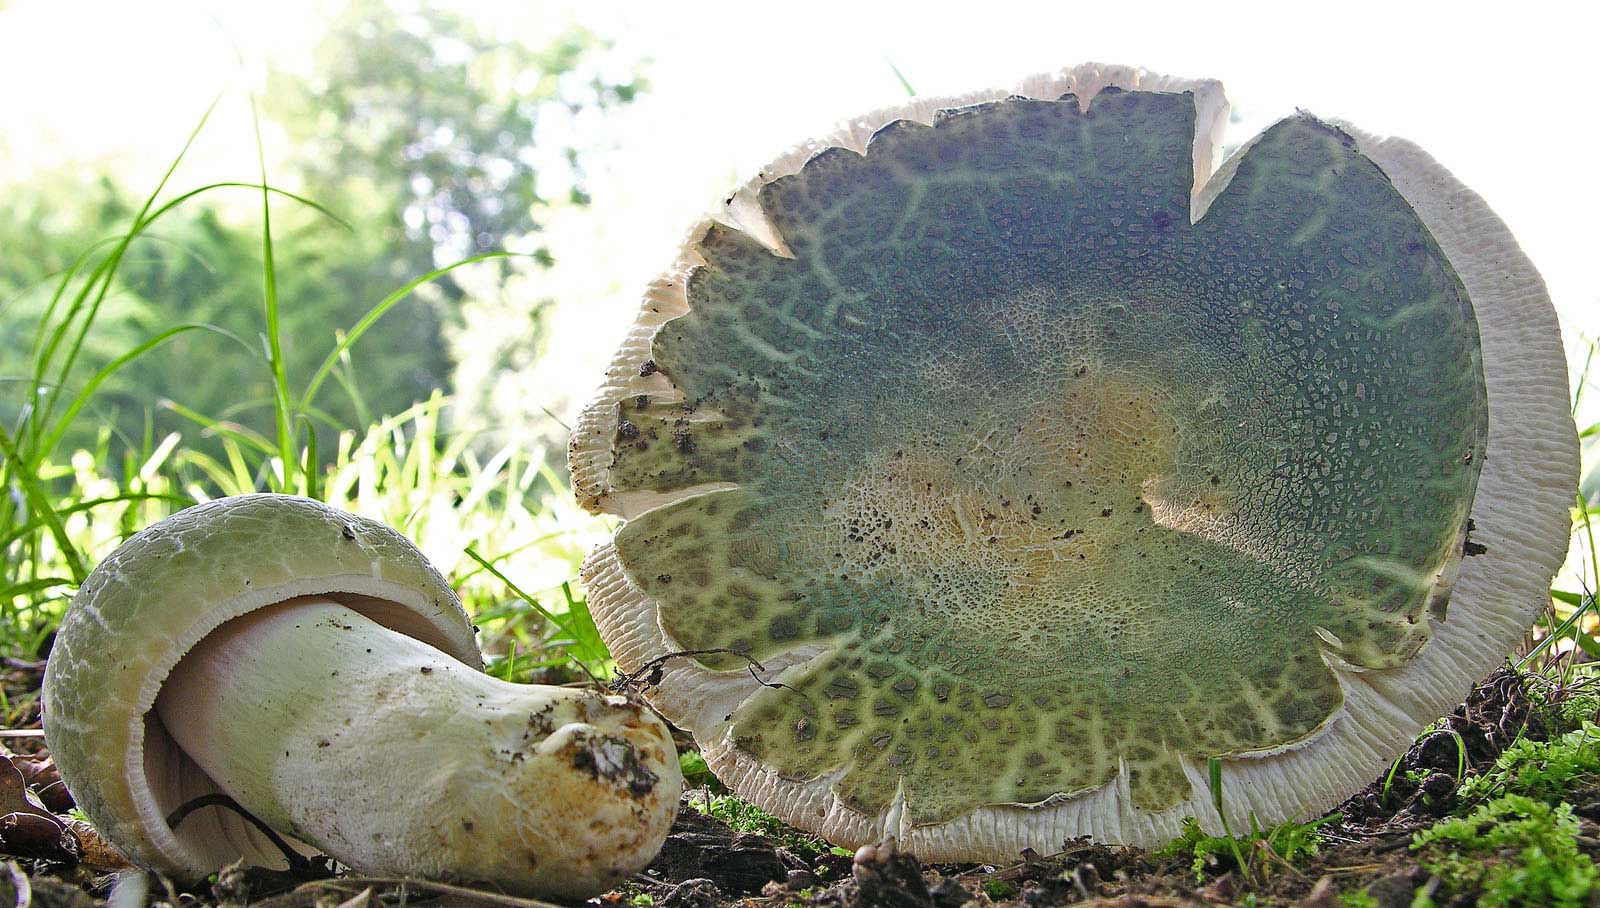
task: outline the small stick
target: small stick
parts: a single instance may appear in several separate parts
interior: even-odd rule
[[[311,869],[310,861],[290,846],[280,835],[264,822],[246,810],[236,801],[228,795],[218,792],[197,797],[179,806],[167,818],[167,825],[174,829],[194,811],[207,806],[218,806],[230,810],[248,822],[282,852],[291,870],[301,871]]]
[[[666,662],[672,659],[708,655],[725,654],[737,656],[747,661],[749,674],[756,683],[767,688],[788,690],[798,694],[796,690],[788,685],[763,679],[757,675],[756,671],[766,671],[765,666],[746,652],[730,648],[712,648],[669,652],[648,661],[633,673],[618,672],[618,678],[612,689],[630,688],[641,683],[641,675],[649,675],[642,682],[645,687],[652,687],[659,683]]]
[[[361,887],[377,885],[399,885],[431,890],[440,893],[511,908],[564,908],[556,903],[445,883],[412,878],[394,877],[347,876],[303,885],[300,889],[318,886],[336,888],[340,886]]]

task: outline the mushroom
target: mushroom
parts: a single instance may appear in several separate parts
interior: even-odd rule
[[[682,782],[668,729],[640,702],[591,690],[507,683],[483,673],[473,628],[451,589],[414,546],[390,528],[309,500],[279,495],[248,495],[193,506],[134,535],[91,573],[64,618],[46,669],[43,688],[44,728],[62,777],[89,819],[136,862],[193,880],[237,859],[269,867],[318,850],[361,872],[481,882],[523,893],[576,899],[604,891],[645,866],[659,848],[676,812]]]
[[[1414,145],[1301,113],[1274,124],[1216,168],[1228,107],[1218,83],[1087,64],[998,92],[914,102],[864,116],[773,161],[689,235],[676,266],[648,288],[638,319],[575,430],[569,458],[580,502],[627,521],[585,564],[592,613],[623,669],[662,665],[652,702],[698,740],[711,767],[732,788],[783,819],[851,847],[890,835],[925,860],[1003,860],[1078,836],[1145,845],[1171,840],[1188,815],[1219,831],[1206,770],[1221,759],[1224,811],[1268,823],[1315,814],[1359,789],[1514,646],[1542,606],[1566,547],[1577,450],[1557,322],[1539,275],[1486,204]]]

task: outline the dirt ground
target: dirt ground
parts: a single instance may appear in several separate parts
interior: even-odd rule
[[[1461,736],[1470,766],[1485,767],[1518,736],[1541,740],[1548,734],[1542,713],[1531,705],[1524,678],[1503,670],[1479,685],[1440,729],[1421,738],[1404,756],[1399,766],[1331,812],[1339,816],[1320,827],[1323,842],[1317,854],[1288,862],[1267,848],[1247,858],[1248,870],[1241,872],[1230,855],[1212,859],[1197,877],[1188,854],[1166,858],[1137,848],[1111,847],[1083,840],[1066,842],[1057,855],[1033,855],[1015,865],[924,865],[885,841],[852,855],[835,853],[798,834],[773,836],[741,832],[686,805],[652,867],[629,884],[590,903],[598,908],[948,908],[1091,906],[1149,906],[1288,905],[1327,908],[1356,903],[1384,908],[1408,907],[1438,886],[1410,852],[1411,834],[1449,813],[1454,805]],[[183,892],[164,880],[107,872],[92,830],[62,820],[72,803],[49,761],[41,757],[42,739],[25,733],[4,739],[15,772],[0,780],[0,794],[13,804],[0,819],[0,846],[10,858],[0,870],[0,906],[117,906],[146,902],[176,906],[253,904],[281,908],[366,908],[373,905],[540,905],[544,903],[469,888],[334,875],[325,864],[296,875],[225,869],[207,886]],[[4,670],[8,730],[38,728],[36,696],[42,665],[10,661]],[[1592,858],[1600,855],[1600,789],[1566,794],[1582,824],[1578,846]],[[46,808],[18,809],[24,783]],[[1453,902],[1438,894],[1436,905],[1471,904],[1471,900]]]

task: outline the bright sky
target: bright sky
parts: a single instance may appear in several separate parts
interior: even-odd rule
[[[863,1],[774,4],[739,2],[591,3],[457,3],[505,35],[536,41],[574,19],[620,41],[620,51],[649,57],[652,91],[608,125],[616,149],[594,160],[593,215],[552,225],[550,236],[561,265],[537,291],[563,300],[552,356],[541,371],[577,401],[595,381],[633,308],[638,287],[668,261],[680,232],[737,176],[839,118],[904,99],[887,61],[892,60],[921,94],[955,93],[1086,60],[1132,63],[1175,74],[1219,77],[1244,120],[1231,138],[1241,140],[1297,107],[1416,140],[1490,201],[1546,276],[1573,343],[1579,333],[1600,337],[1600,182],[1594,174],[1600,135],[1590,86],[1600,15],[1579,4],[1366,3],[1229,5],[1005,2],[888,4]],[[253,175],[254,153],[242,87],[253,83],[265,58],[302,62],[323,9],[310,0],[258,4],[176,0],[149,3],[0,0],[0,185],[60,161],[111,161],[139,187],[154,179],[216,91],[229,92],[183,184]]]

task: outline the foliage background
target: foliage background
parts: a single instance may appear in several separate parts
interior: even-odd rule
[[[374,0],[354,0],[333,20],[313,50],[312,76],[272,69],[259,106],[263,120],[289,138],[288,151],[268,177],[317,201],[340,219],[288,205],[275,230],[284,355],[291,383],[304,383],[322,360],[333,331],[351,326],[388,291],[447,263],[486,252],[511,251],[527,257],[498,260],[475,273],[477,297],[496,301],[512,279],[537,274],[553,262],[541,235],[550,208],[586,206],[582,154],[569,122],[629,103],[644,82],[634,71],[615,81],[592,70],[605,42],[580,27],[567,28],[539,47],[491,38],[462,14],[424,6],[408,13]],[[211,334],[177,338],[163,355],[144,358],[120,372],[95,400],[96,414],[115,428],[112,457],[154,435],[192,427],[169,402],[264,433],[272,429],[269,376],[254,366],[261,280],[260,226],[207,197],[163,222],[122,266],[111,302],[101,313],[81,364],[91,372],[153,332],[177,322],[202,322],[225,328],[243,343]],[[0,219],[0,336],[26,338],[50,295],[52,280],[92,243],[125,228],[145,187],[126,187],[114,173],[94,173],[73,162],[8,188],[8,209]],[[458,359],[449,342],[465,329],[468,291],[448,273],[425,287],[402,314],[382,320],[359,346],[359,362],[343,394],[335,385],[317,401],[323,450],[331,450],[331,432],[401,411],[451,383]],[[472,353],[476,394],[502,371],[525,366],[544,344],[543,299],[523,300],[517,324]],[[0,344],[0,375],[23,374],[26,345]],[[87,419],[69,432],[66,448],[88,447],[99,427]],[[188,444],[217,455],[216,435],[189,438]],[[15,420],[21,401],[0,402],[0,416]]]
[[[53,448],[1,468],[5,621],[39,639],[72,591],[71,547],[90,565],[123,535],[188,500],[257,487],[336,496],[410,531],[491,610],[535,597],[562,615],[576,556],[605,527],[573,510],[563,483],[564,422],[595,383],[645,281],[668,260],[679,232],[743,174],[795,139],[824,132],[837,117],[923,94],[951,94],[1085,59],[1132,61],[1159,71],[1222,77],[1235,103],[1235,142],[1299,106],[1418,140],[1497,207],[1546,274],[1565,321],[1574,377],[1581,385],[1600,314],[1586,213],[1600,207],[1600,185],[1583,177],[1599,126],[1579,111],[1593,12],[1531,2],[1509,17],[1487,10],[1355,2],[1326,17],[1279,5],[1241,4],[1202,17],[1188,4],[1152,2],[1131,28],[1123,11],[998,1],[959,21],[911,4],[820,1],[797,11],[714,1],[686,5],[560,2],[505,5],[448,0],[288,0],[269,6],[178,0],[136,8],[103,0],[7,0],[0,16],[0,380],[29,375],[40,318],[76,255],[122,233],[210,99],[221,99],[174,181],[173,191],[220,181],[269,183],[317,201],[326,212],[280,197],[271,202],[272,269],[266,267],[260,192],[239,186],[207,192],[153,223],[117,267],[65,384],[69,398],[99,369],[176,323],[203,322],[223,331],[183,333],[111,374]],[[331,349],[393,290],[463,256],[515,252],[439,275],[396,304],[347,352],[287,429],[273,403],[281,390],[298,396]],[[68,514],[56,534],[17,483],[35,473],[63,509],[99,497],[119,500]],[[27,382],[0,381],[0,426],[40,419]],[[1562,584],[1576,598],[1559,603],[1563,620],[1584,601],[1592,566],[1579,545]],[[540,578],[522,598],[465,554],[473,543],[498,566]],[[1600,393],[1578,400],[1580,426],[1600,420]],[[264,318],[264,275],[275,280],[276,313]],[[1592,456],[1585,489],[1600,493]]]

